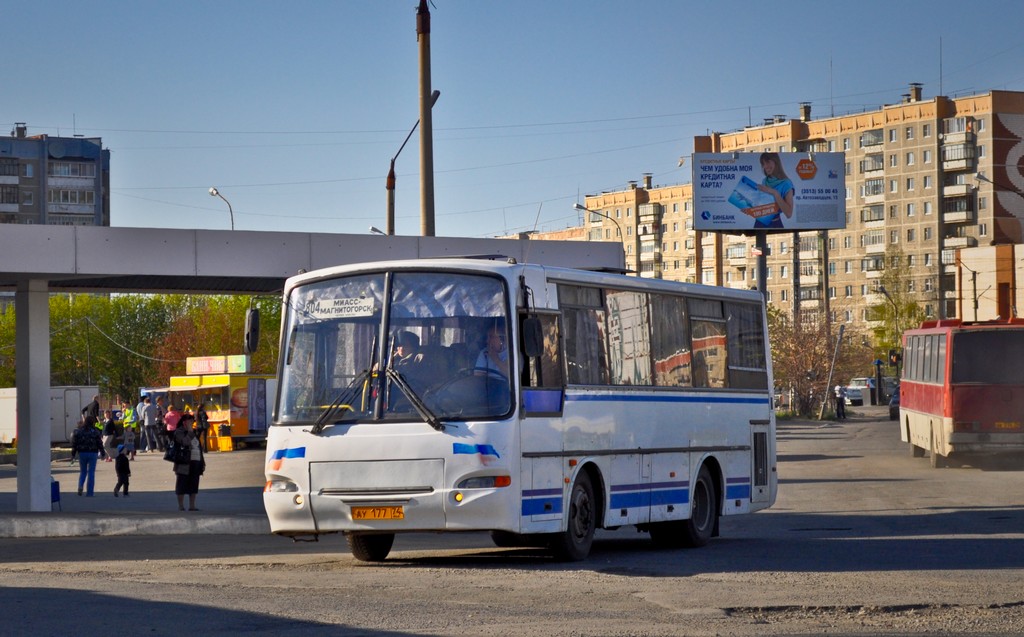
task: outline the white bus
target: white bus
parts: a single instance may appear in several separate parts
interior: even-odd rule
[[[544,546],[566,561],[588,556],[596,529],[635,525],[660,546],[701,546],[717,533],[719,516],[748,513],[771,506],[777,489],[771,366],[763,301],[756,292],[535,265],[490,257],[382,262],[319,270],[288,279],[284,293],[278,394],[267,442],[265,506],[273,533],[300,539],[341,532],[357,560],[380,561],[388,556],[396,533],[431,531],[490,531],[497,546]]]

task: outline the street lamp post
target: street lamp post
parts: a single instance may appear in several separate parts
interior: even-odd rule
[[[613,222],[617,229],[622,247],[623,251],[623,267],[627,267],[626,260],[626,254],[624,240],[625,236],[619,223],[616,219],[605,213],[600,211],[590,209],[577,202],[573,206],[574,209],[580,212],[595,214]]]
[[[231,230],[234,231],[233,209],[231,204],[219,191],[216,187],[212,187],[209,189],[209,193],[211,196],[218,197],[224,201],[227,205],[229,209],[230,220]]]
[[[394,201],[396,180],[395,169],[395,164],[396,160],[413,134],[416,130],[420,123],[420,118],[416,122],[394,156],[390,159],[390,169],[386,180],[387,202],[386,235],[395,235],[395,222]],[[440,94],[440,90],[434,90],[431,95],[431,109],[438,99]]]

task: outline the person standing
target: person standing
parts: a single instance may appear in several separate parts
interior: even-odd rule
[[[95,422],[99,422],[100,410],[99,400],[101,396],[95,395],[90,403],[87,404],[82,410],[82,415],[83,419],[87,416],[91,416]]]
[[[99,454],[103,446],[101,433],[96,427],[96,419],[91,416],[86,416],[74,436],[73,445],[80,463],[80,470],[78,486],[78,496],[82,495],[84,486],[87,497],[93,497],[95,484],[95,470]]]
[[[164,406],[164,398],[160,395],[156,400],[155,430],[157,437],[157,448],[161,452],[166,450],[170,443],[169,435],[166,429],[165,420],[166,410]]]
[[[136,436],[134,427],[129,427],[124,429],[123,443],[125,454],[131,460],[135,460],[136,452],[136,447],[135,442]]]
[[[119,445],[117,449],[117,454],[115,462],[115,470],[118,480],[114,490],[114,496],[117,497],[119,492],[123,486],[123,493],[125,497],[129,497],[129,480],[131,473],[129,459],[125,445]]]
[[[144,397],[136,406],[134,412],[138,429],[138,441],[137,450],[144,453],[147,449],[145,429],[144,414],[146,405]]]
[[[198,433],[191,428],[189,419],[183,419],[174,433],[173,439],[175,444],[188,449],[188,462],[175,462],[173,470],[176,476],[175,489],[179,510],[185,511],[184,499],[187,494],[189,500],[189,511],[198,511],[196,500],[199,488],[200,478],[205,470],[205,463],[204,454],[198,439]]]
[[[837,419],[846,419],[845,408],[845,404],[847,395],[845,387],[841,385],[837,385],[835,388],[835,411]]]
[[[200,441],[201,448],[205,451],[208,447],[208,434],[210,425],[204,402],[200,401],[197,406],[195,414],[196,434]]]
[[[105,410],[102,430],[102,438],[105,458],[105,462],[113,462],[116,451],[114,444],[116,437],[116,425],[114,421],[112,412],[109,410]]]
[[[143,427],[146,451],[150,453],[159,449],[163,450],[159,446],[157,423],[157,406],[153,404],[150,397],[146,396],[143,401],[144,405],[142,414],[143,416]]]

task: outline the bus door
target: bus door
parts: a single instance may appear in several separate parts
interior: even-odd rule
[[[751,486],[750,501],[755,502],[771,502],[771,470],[770,459],[774,454],[769,447],[771,443],[770,432],[770,420],[766,419],[750,420],[752,461],[751,472]]]
[[[57,442],[70,441],[75,430],[82,417],[82,410],[84,406],[81,389],[64,389],[62,397],[54,397],[51,392],[51,442]],[[52,404],[59,401],[59,405]]]

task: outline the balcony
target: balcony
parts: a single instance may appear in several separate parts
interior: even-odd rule
[[[962,182],[961,184],[954,184],[944,185],[942,195],[945,197],[965,197],[971,194],[973,186]]]
[[[973,247],[977,245],[977,239],[973,237],[945,237],[943,244],[943,248],[960,248]]]
[[[886,245],[883,241],[878,243],[870,244],[865,246],[865,253],[870,254],[883,254],[886,250]]]
[[[942,219],[944,223],[970,223],[974,221],[974,214],[973,210],[962,210],[958,211],[944,212]]]

